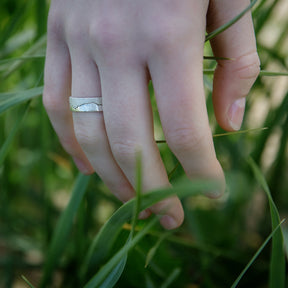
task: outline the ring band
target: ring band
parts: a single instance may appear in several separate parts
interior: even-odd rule
[[[74,97],[70,96],[69,99],[70,107],[71,111],[76,112],[99,112],[103,111],[102,102],[102,97],[81,98],[77,97]]]

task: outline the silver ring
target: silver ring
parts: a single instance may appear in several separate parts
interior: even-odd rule
[[[99,112],[103,111],[102,102],[102,97],[81,98],[77,97],[74,97],[70,96],[69,99],[70,107],[71,111],[76,112]]]

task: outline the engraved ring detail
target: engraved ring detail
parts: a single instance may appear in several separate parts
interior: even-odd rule
[[[102,97],[96,97],[84,98],[74,97],[70,96],[69,99],[70,107],[71,111],[76,112],[99,112],[103,111],[102,102]]]

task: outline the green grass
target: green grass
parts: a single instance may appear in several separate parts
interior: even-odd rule
[[[123,205],[111,195],[97,175],[85,176],[78,173],[70,158],[62,149],[42,106],[43,74],[46,40],[45,30],[48,8],[45,1],[5,0],[0,3],[0,227],[0,287],[153,287],[267,287],[278,288],[285,287],[286,273],[287,225],[284,221],[287,214],[288,200],[287,188],[288,162],[287,142],[288,138],[288,52],[287,17],[285,0],[265,0],[251,1],[259,54],[261,61],[261,72],[249,96],[242,130],[236,133],[228,133],[219,128],[214,118],[211,97],[212,81],[216,59],[212,56],[209,41],[206,41],[203,73],[207,99],[207,106],[217,154],[226,174],[227,192],[220,200],[207,199],[202,193],[218,183],[186,180],[182,169],[163,139],[161,133],[157,134],[158,145],[174,189],[152,191],[142,196],[141,189],[141,156],[138,161],[136,198]],[[178,230],[166,232],[160,227],[157,216],[145,221],[138,220],[139,211],[174,193],[181,198],[185,211],[185,222]],[[152,86],[150,86],[156,131],[159,131],[159,123]],[[207,40],[221,32],[238,19],[240,15],[214,33],[207,35]]]

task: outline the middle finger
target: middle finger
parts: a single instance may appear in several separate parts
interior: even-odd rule
[[[135,188],[136,154],[139,150],[141,151],[142,179],[142,183],[144,191],[162,187],[166,187],[170,185],[168,179],[158,148],[154,140],[153,123],[150,101],[147,85],[148,81],[146,71],[142,63],[133,63],[126,61],[122,57],[121,61],[116,61],[109,65],[99,66],[103,97],[103,104],[105,124],[108,137],[112,152],[114,157],[129,181]],[[165,217],[162,217],[160,221],[164,227],[170,229],[175,228],[181,224],[183,220],[183,212],[181,204],[177,197],[172,197],[150,208],[153,213],[162,214],[165,209]]]
[[[77,139],[94,169],[114,195],[120,200],[125,202],[134,196],[134,190],[115,161],[111,152],[106,133],[102,112],[73,112],[73,118],[75,134]],[[101,96],[101,88],[99,75],[97,66],[91,58],[85,57],[85,53],[80,53],[77,55],[77,51],[71,52],[72,62],[72,97],[97,97]]]

